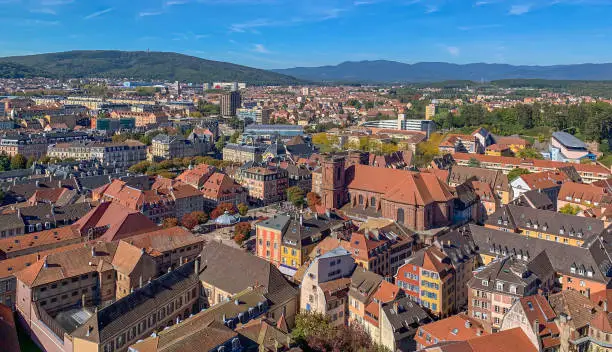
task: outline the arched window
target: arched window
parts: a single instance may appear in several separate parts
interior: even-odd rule
[[[363,195],[359,195],[358,198],[358,203],[359,205],[363,205],[364,201]]]
[[[401,208],[400,207],[397,211],[397,222],[403,224],[404,222],[404,210]]]
[[[375,197],[371,197],[370,202],[370,207],[375,208],[376,208],[376,199]]]

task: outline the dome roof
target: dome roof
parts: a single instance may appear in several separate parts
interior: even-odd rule
[[[227,226],[235,224],[239,222],[239,217],[232,215],[226,210],[223,215],[222,215],[215,219],[215,223],[218,225]]]

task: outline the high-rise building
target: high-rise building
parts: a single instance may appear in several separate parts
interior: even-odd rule
[[[436,113],[436,105],[432,103],[432,104],[427,105],[426,108],[425,116],[426,120],[432,120]]]
[[[240,108],[241,100],[240,91],[231,91],[233,92],[226,93],[221,96],[221,112],[222,116],[236,116],[236,111],[239,106]]]

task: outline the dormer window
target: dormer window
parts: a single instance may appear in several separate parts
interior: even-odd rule
[[[498,219],[498,224],[502,224],[502,219],[500,219],[502,218]]]
[[[593,277],[593,271],[589,269],[587,272],[587,276],[589,277]]]
[[[496,285],[496,289],[499,291],[503,291],[504,288],[504,284],[501,282],[497,282]]]
[[[576,269],[573,265],[570,269],[570,271],[573,275],[574,274],[576,273]]]
[[[482,280],[482,285],[484,286],[488,286],[488,280]]]
[[[564,230],[562,227],[559,231],[560,236],[561,235],[564,235]]]
[[[578,274],[580,275],[584,275],[585,271],[584,273],[584,268],[583,270],[582,268],[578,270]]]

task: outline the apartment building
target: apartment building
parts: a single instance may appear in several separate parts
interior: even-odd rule
[[[223,302],[230,301],[238,294],[250,288],[260,288],[268,303],[268,307],[273,307],[269,312],[269,317],[275,320],[283,316],[289,327],[293,325],[299,308],[298,291],[284,277],[277,267],[269,262],[236,248],[230,247],[217,242],[208,242],[203,249],[200,255],[205,261],[200,272],[200,279],[203,291],[203,302],[205,306],[210,307]]]
[[[455,277],[456,274],[449,257],[441,251],[436,246],[431,246],[424,249],[419,250],[407,259],[405,264],[399,268],[396,278],[396,285],[404,291],[407,296],[427,309],[434,315],[440,317],[446,317],[453,313],[456,309],[456,303],[455,290],[457,289]]]
[[[521,175],[511,182],[514,197],[516,198],[529,191],[537,191],[544,194],[552,201],[555,208],[560,189],[564,183],[572,182],[572,179],[564,173],[560,171],[544,171],[544,172]]]
[[[204,207],[208,209],[214,209],[221,203],[230,203],[236,205],[241,204],[247,204],[248,194],[247,190],[228,175],[220,172],[215,172],[202,184],[201,191],[204,201]]]
[[[161,112],[146,112],[122,111],[116,110],[111,113],[111,118],[135,118],[135,127],[145,127],[149,128],[157,126],[164,123],[168,123],[168,117],[165,113]]]
[[[507,176],[500,171],[486,169],[459,165],[454,165],[450,170],[448,181],[450,186],[455,187],[470,181],[477,181],[489,185],[502,204],[508,204],[513,198],[512,188],[510,186]]]
[[[212,175],[218,171],[216,167],[205,164],[199,164],[194,166],[190,165],[187,170],[184,171],[175,178],[177,180],[201,190],[208,178]]]
[[[547,210],[536,209],[529,207],[524,207],[511,204],[504,206],[489,216],[485,223],[485,227],[507,232],[519,233],[524,236],[557,242],[572,246],[582,246],[601,234],[605,228],[604,222],[601,220],[570,215]]]
[[[582,210],[607,208],[612,206],[612,194],[607,187],[601,187],[594,184],[584,184],[572,182],[565,182],[560,188],[556,201],[557,205],[556,209],[558,210],[569,204]]]
[[[236,110],[240,107],[241,103],[241,95],[239,91],[231,91],[221,95],[221,100],[220,104],[221,108],[221,115],[229,117],[230,116],[236,116]]]
[[[206,240],[201,236],[197,236],[183,227],[178,226],[176,227],[164,228],[149,232],[138,234],[122,240],[144,251],[153,258],[156,264],[157,271],[157,275],[161,275],[188,262],[196,259],[202,250]]]
[[[417,333],[414,338],[416,346],[416,350],[420,350],[445,341],[464,341],[488,334],[484,329],[481,323],[463,313],[459,313],[437,321],[420,326]]]
[[[258,145],[252,145],[234,144],[228,143],[223,149],[223,161],[230,161],[238,163],[242,163],[253,162],[257,163],[262,162],[264,153],[267,147]]]
[[[333,326],[344,326],[348,319],[348,293],[351,280],[350,278],[355,268],[355,264],[349,251],[339,247],[315,258],[308,267],[304,275],[300,290],[300,309],[303,311],[317,313],[327,316]]]
[[[509,256],[492,262],[474,275],[467,285],[471,298],[468,305],[468,314],[475,319],[480,321],[488,332],[499,332],[504,316],[519,298],[536,294],[539,288],[545,291],[549,289],[549,285],[554,279],[555,272],[551,266],[541,266],[543,260],[527,262],[526,260]]]
[[[558,169],[570,166],[574,167],[582,179],[586,183],[590,183],[601,180],[606,180],[612,176],[612,170],[598,164],[582,164],[568,163],[556,161],[533,159],[526,159],[511,157],[504,157],[462,153],[456,153],[452,156],[459,165],[468,166],[470,159],[474,158],[478,161],[481,168],[500,170],[506,174],[513,169],[518,168],[524,169],[530,172],[535,173],[545,171],[554,171]]]
[[[199,282],[197,276],[199,269],[199,260],[187,263],[149,282],[128,295],[101,309],[96,310],[90,314],[89,318],[77,327],[70,335],[74,352],[87,351],[114,351],[118,352],[127,351],[130,345],[162,329],[179,323],[191,315],[200,311]]]
[[[520,327],[525,333],[534,345],[541,346],[542,352],[555,352],[560,350],[560,333],[559,328],[555,320],[558,318],[555,312],[545,297],[538,294],[521,298],[514,303],[508,312],[503,318],[501,327],[501,331]]]
[[[193,187],[182,182],[161,177],[157,177],[149,189],[142,190],[128,185],[125,181],[116,179],[109,183],[92,191],[92,199],[95,201],[99,200],[113,202],[120,204],[131,210],[135,210],[141,212],[155,223],[160,223],[165,219],[171,217],[181,218],[183,216],[194,211],[202,211],[204,208],[204,199],[199,191]]]
[[[288,187],[288,172],[284,169],[272,167],[267,168],[263,167],[253,167],[240,171],[239,181],[243,187],[247,189],[250,202],[265,205],[282,201],[286,199],[286,191]]]
[[[48,146],[47,153],[48,157],[63,159],[71,158],[77,160],[90,160],[95,159],[104,164],[128,167],[146,159],[146,146],[138,141],[129,140],[121,143],[85,142],[59,143]]]
[[[22,155],[27,158],[33,158],[38,159],[42,157],[46,154],[48,144],[47,139],[40,135],[26,135],[16,134],[14,135],[5,135],[0,138],[0,154],[5,154],[12,157],[18,154]]]
[[[152,139],[152,144],[149,149],[149,159],[153,161],[167,160],[169,159],[190,157],[203,155],[210,151],[212,146],[210,142],[207,138],[202,139],[192,133],[186,138],[181,135],[175,135],[159,134]]]

